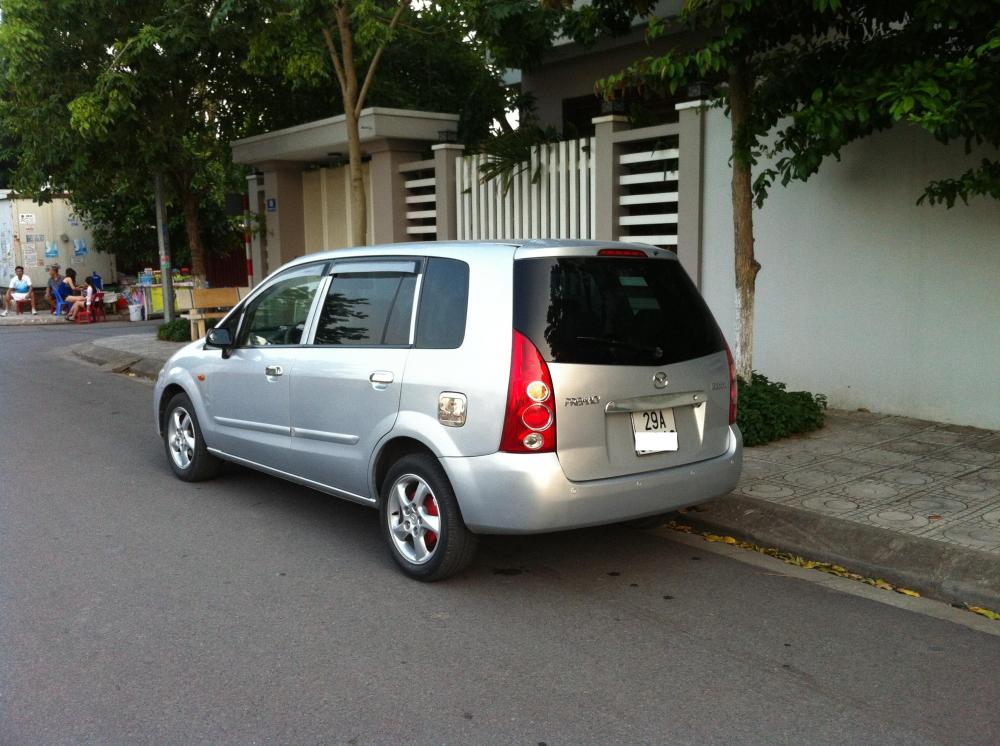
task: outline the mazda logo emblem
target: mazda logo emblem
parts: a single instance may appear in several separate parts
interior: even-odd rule
[[[666,387],[669,384],[666,373],[662,372],[657,372],[653,377],[653,383],[656,388],[661,389]]]

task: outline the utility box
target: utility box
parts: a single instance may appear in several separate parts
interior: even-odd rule
[[[18,197],[9,190],[0,190],[0,283],[6,287],[17,265],[23,266],[30,277],[34,288],[45,288],[48,278],[46,267],[57,262],[63,275],[67,267],[75,268],[79,280],[95,271],[108,283],[113,283],[117,275],[114,255],[96,251],[91,233],[74,213],[72,205],[65,196],[56,196],[50,203],[42,204]]]

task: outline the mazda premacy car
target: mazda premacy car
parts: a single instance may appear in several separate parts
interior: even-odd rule
[[[273,273],[200,340],[183,347],[163,366],[154,389],[154,413],[169,465],[180,479],[193,482],[215,476],[221,461],[230,461],[378,509],[384,542],[397,565],[412,578],[434,581],[456,573],[471,560],[480,534],[548,532],[618,522],[655,523],[663,513],[727,493],[738,483],[743,447],[736,421],[736,382],[732,358],[716,322],[672,251],[636,244],[533,240],[510,242],[433,242],[366,247],[302,256]]]

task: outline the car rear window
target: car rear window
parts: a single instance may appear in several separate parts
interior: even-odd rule
[[[547,362],[617,365],[664,365],[697,358],[723,350],[725,343],[719,328],[697,290],[677,261],[652,259],[589,257],[547,257],[518,260],[514,266],[514,327],[531,339]]]

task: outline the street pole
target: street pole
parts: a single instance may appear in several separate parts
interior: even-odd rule
[[[249,193],[243,195],[244,239],[245,250],[246,268],[248,279],[248,287],[253,287],[252,241],[250,204]]]
[[[164,308],[164,318],[167,323],[174,320],[174,311],[172,277],[172,266],[164,195],[162,174],[157,172],[155,176],[155,190],[156,216]]]

